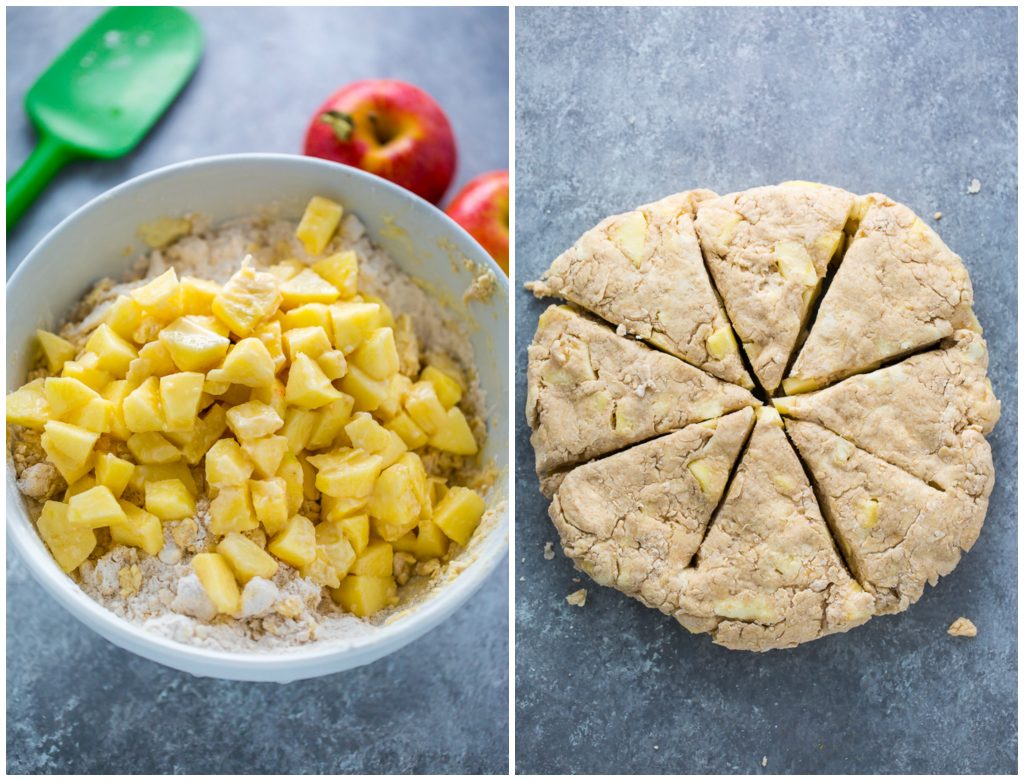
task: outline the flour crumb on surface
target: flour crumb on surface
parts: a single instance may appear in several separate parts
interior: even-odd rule
[[[626,336],[628,332],[624,325],[620,323],[617,325],[615,330],[617,335],[621,337]]]
[[[766,767],[768,761],[767,756],[763,756],[760,763],[762,768]]]
[[[959,617],[950,625],[947,631],[949,635],[956,637],[967,637],[972,638],[977,635],[977,628],[971,620],[965,617]]]
[[[944,214],[940,211],[936,211],[933,215],[933,219],[937,221],[941,220]]]
[[[565,600],[569,605],[577,607],[582,607],[586,604],[587,594],[587,589],[582,588],[573,592],[566,596]]]
[[[967,191],[968,194],[977,194],[981,189],[981,183],[979,179],[973,178],[968,186]]]
[[[545,543],[543,556],[545,560],[551,560],[555,558],[554,544],[549,541]]]

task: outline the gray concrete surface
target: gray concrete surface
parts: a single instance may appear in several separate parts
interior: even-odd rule
[[[12,552],[7,558],[7,770],[13,773],[161,773],[504,772],[508,766],[508,573],[502,567],[452,619],[407,648],[366,668],[284,687],[196,679],[123,652],[87,630],[48,598]],[[206,37],[206,57],[179,101],[133,154],[119,161],[75,163],[60,176],[8,238],[8,273],[57,222],[93,197],[128,178],[164,165],[204,155],[248,151],[299,152],[308,116],[332,90],[356,78],[387,76],[413,81],[437,97],[453,122],[461,152],[458,179],[450,194],[476,173],[508,165],[508,33],[506,9],[205,8],[195,10]],[[35,78],[98,12],[87,8],[23,8],[7,10],[7,175],[28,155],[34,137],[22,111],[22,97]]]
[[[537,277],[554,256],[602,217],[695,185],[723,192],[790,179],[818,180],[863,192],[882,190],[926,216],[943,211],[938,230],[969,268],[992,356],[991,377],[1004,414],[991,439],[998,476],[986,524],[975,549],[911,610],[793,650],[757,655],[727,651],[618,593],[592,585],[585,608],[567,606],[563,597],[580,586],[568,559],[543,560],[544,543],[557,539],[536,482],[523,410],[526,349],[545,303],[517,291],[516,764],[518,772],[1009,773],[1017,769],[1017,18],[1015,9],[519,9],[516,16],[517,283]],[[979,625],[974,641],[947,637],[947,625],[963,614]],[[978,195],[965,194],[972,177],[982,182]]]

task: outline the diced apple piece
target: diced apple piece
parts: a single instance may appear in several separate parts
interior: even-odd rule
[[[273,359],[263,342],[254,336],[241,340],[230,349],[220,367],[207,372],[207,378],[214,382],[228,382],[253,388],[273,385],[276,372]]]
[[[181,454],[178,449],[159,433],[153,432],[148,432],[132,435],[127,442],[127,447],[138,464],[167,464],[180,460]]]
[[[617,218],[608,229],[609,237],[621,250],[626,257],[638,268],[643,261],[647,227],[647,221],[643,212],[638,210],[626,213]]]
[[[337,253],[313,264],[312,269],[336,288],[339,292],[342,298],[350,298],[357,294],[358,276],[358,258],[354,251],[349,250]]]
[[[331,446],[344,429],[349,422],[354,404],[354,400],[346,394],[341,394],[340,398],[326,405],[315,412],[316,417],[311,434],[306,444],[307,449],[316,450]]]
[[[447,411],[438,398],[433,383],[421,381],[414,384],[406,394],[405,403],[405,408],[412,419],[430,437],[450,424]]]
[[[330,308],[324,304],[312,303],[293,308],[279,314],[280,324],[282,331],[308,327],[321,327],[329,336],[332,332]]]
[[[351,544],[356,554],[361,554],[367,547],[369,543],[370,527],[369,517],[365,514],[349,516],[339,519],[334,522]]]
[[[325,329],[319,326],[307,326],[283,331],[282,338],[288,360],[294,362],[298,353],[304,353],[315,359],[332,349],[331,342]]]
[[[205,372],[217,365],[227,353],[230,346],[230,339],[205,325],[195,316],[184,316],[176,320],[159,332],[159,340],[166,347],[178,369],[185,371],[194,371]]]
[[[146,484],[171,479],[178,479],[194,498],[198,494],[196,482],[190,470],[184,463],[180,462],[165,464],[137,464],[128,485],[144,495]]]
[[[279,468],[277,476],[282,478],[286,485],[286,496],[289,516],[298,512],[304,500],[304,476],[303,467],[295,455],[291,453],[285,455]]]
[[[449,489],[444,497],[435,508],[433,520],[449,538],[465,547],[479,523],[486,508],[483,498],[473,490],[458,485]]]
[[[286,390],[286,399],[288,404],[307,409],[316,409],[340,398],[342,394],[333,385],[313,359],[300,352],[295,357],[289,369]]]
[[[138,353],[135,347],[128,341],[120,336],[106,323],[101,323],[92,333],[86,342],[85,349],[97,355],[99,359],[98,366],[117,378],[123,378],[127,372],[130,363],[138,357]]]
[[[51,450],[57,451],[76,465],[85,465],[89,460],[100,434],[67,423],[56,421],[49,421],[44,426],[44,435],[43,446],[49,456]]]
[[[330,591],[332,599],[345,610],[361,618],[369,617],[383,609],[397,603],[397,585],[392,577],[382,577],[350,575],[343,580],[338,588]]]
[[[878,512],[879,502],[875,499],[865,499],[860,506],[860,511],[861,527],[866,530],[874,528],[878,522]]]
[[[72,411],[95,399],[101,399],[100,393],[76,379],[68,377],[46,377],[44,387],[45,394],[50,413],[55,418],[62,418]]]
[[[381,308],[379,304],[369,303],[346,302],[333,304],[329,308],[332,332],[332,340],[335,347],[347,355],[360,346],[373,330],[380,326]]]
[[[707,459],[701,458],[690,463],[687,468],[697,481],[702,491],[712,496],[720,496],[727,479],[727,475],[714,467],[713,463]]]
[[[449,545],[448,538],[436,523],[429,519],[422,519],[419,524],[416,540],[416,544],[413,554],[419,561],[427,561],[444,557],[447,553]]]
[[[69,522],[69,505],[60,502],[47,501],[44,505],[40,516],[36,523],[40,536],[63,571],[69,574],[86,560],[98,544],[93,529],[74,526]]]
[[[812,391],[817,390],[821,387],[821,383],[815,378],[801,378],[791,377],[783,380],[783,388],[786,395],[795,395]]]
[[[315,483],[318,490],[329,496],[344,498],[361,498],[369,496],[382,468],[382,459],[378,456],[369,454],[359,450],[340,449],[326,454],[308,457],[308,461],[318,470]]]
[[[263,343],[271,357],[274,364],[275,373],[283,369],[287,361],[283,348],[282,335],[282,325],[277,319],[260,324],[254,331],[252,335]]]
[[[278,563],[258,545],[248,538],[237,532],[229,532],[218,544],[216,550],[227,562],[239,583],[245,584],[254,577],[271,578],[277,573]]]
[[[255,439],[272,434],[283,426],[284,421],[272,407],[259,401],[250,401],[227,410],[227,424],[238,439]]]
[[[169,350],[164,342],[157,340],[145,344],[140,347],[137,358],[131,362],[125,378],[136,385],[151,376],[163,377],[179,370]]]
[[[120,336],[129,340],[133,340],[133,335],[140,324],[143,316],[142,307],[131,297],[124,295],[119,295],[111,305],[105,317],[105,322]]]
[[[159,389],[159,380],[155,377],[151,377],[125,397],[122,406],[122,412],[125,423],[129,431],[136,433],[154,432],[161,431],[165,428],[165,423]]]
[[[318,420],[318,412],[298,407],[288,407],[285,414],[284,425],[280,432],[288,440],[290,452],[294,454],[300,452],[307,447]]]
[[[253,388],[251,391],[249,401],[260,402],[268,406],[276,413],[283,423],[284,418],[287,410],[286,391],[285,385],[279,380],[275,378],[274,382],[269,386],[258,388]]]
[[[102,398],[95,398],[64,416],[66,422],[100,434],[110,433],[112,431],[114,415],[114,408],[112,403]]]
[[[317,355],[316,361],[318,365],[324,373],[327,378],[332,381],[342,378],[345,374],[347,370],[347,362],[343,353],[340,350],[332,349]]]
[[[282,282],[292,278],[306,268],[305,264],[295,258],[288,258],[269,267],[268,272],[272,274]]]
[[[239,612],[241,607],[241,597],[237,582],[227,561],[221,554],[208,552],[198,554],[192,558],[192,566],[209,598],[219,613],[231,615]]]
[[[709,354],[715,359],[720,360],[738,352],[738,347],[731,326],[725,325],[711,333],[706,340],[706,346]]]
[[[199,419],[191,432],[167,432],[167,437],[181,448],[182,455],[189,465],[196,465],[224,432],[227,424],[225,407],[220,404],[212,404]]]
[[[296,237],[303,245],[310,255],[321,255],[338,227],[343,213],[343,207],[335,201],[315,195],[309,202],[296,230]]]
[[[135,469],[135,465],[129,461],[118,457],[110,453],[98,453],[95,460],[95,473],[97,482],[107,487],[115,497],[120,497],[130,480]]]
[[[350,365],[345,376],[341,380],[341,389],[354,399],[354,410],[372,412],[378,408],[387,396],[389,387],[387,382],[372,379],[356,366]]]
[[[351,574],[381,577],[388,577],[392,575],[393,567],[393,548],[387,541],[378,540],[368,544],[366,548],[358,555],[350,570]]]
[[[399,358],[392,329],[388,327],[374,329],[356,350],[351,355],[349,361],[371,378],[377,380],[387,380],[398,372],[399,364]]]
[[[36,334],[38,340],[50,374],[58,372],[66,361],[74,359],[76,351],[71,343],[55,334],[38,328]]]
[[[190,315],[212,315],[212,302],[220,292],[221,286],[215,282],[190,276],[183,276],[180,281],[183,314]]]
[[[817,285],[818,277],[812,259],[805,246],[798,242],[789,240],[777,241],[772,250],[779,272],[785,279],[807,286]]]
[[[45,381],[42,377],[28,383],[12,393],[6,396],[6,423],[14,425],[19,425],[35,429],[41,429],[51,419],[52,415],[45,393]]]
[[[167,271],[145,284],[132,290],[130,295],[141,307],[146,314],[164,322],[169,322],[180,316],[182,312],[182,295],[175,269],[170,267]]]
[[[68,486],[65,492],[63,501],[68,502],[74,496],[83,492],[97,485],[97,481],[92,474],[87,474]]]
[[[321,522],[315,527],[316,549],[316,559],[301,570],[302,576],[312,578],[316,583],[333,588],[339,587],[341,579],[347,575],[356,558],[356,553],[340,527],[335,522]]]
[[[398,460],[407,449],[404,442],[399,435],[383,427],[365,412],[357,413],[352,420],[345,428],[346,433],[354,446],[367,452],[380,456],[382,469],[390,466]]]
[[[229,438],[217,440],[206,453],[205,466],[206,479],[209,484],[215,486],[236,486],[244,484],[250,477],[254,468],[236,440]]]
[[[386,541],[397,539],[417,526],[420,513],[420,503],[413,485],[413,477],[406,464],[396,463],[382,471],[375,484],[366,509],[373,518],[375,531]]]
[[[274,275],[264,272],[256,272],[246,260],[239,270],[228,281],[214,299],[211,307],[214,315],[230,328],[232,332],[241,337],[248,337],[261,322],[269,319],[278,309],[282,300],[278,279]]]
[[[76,379],[95,390],[100,391],[114,379],[110,373],[99,367],[99,358],[95,353],[85,352],[76,361],[66,361],[61,372],[61,376]]]
[[[429,437],[430,446],[443,451],[461,455],[475,455],[478,451],[478,447],[472,432],[461,409],[453,407],[447,411],[445,424]]]
[[[310,520],[300,515],[295,515],[288,522],[285,528],[275,536],[267,546],[267,550],[279,559],[294,567],[299,568],[311,563],[316,556],[316,539],[314,525]]]
[[[339,298],[339,290],[311,269],[306,268],[296,275],[281,283],[280,288],[283,297],[282,308],[288,309],[312,303],[331,304]]]
[[[195,500],[182,481],[175,479],[170,479],[155,482],[147,483],[145,487],[145,506],[146,510],[164,521],[173,521],[191,517],[195,512]]]
[[[197,372],[179,372],[159,378],[159,389],[166,430],[179,431],[191,431],[198,417],[200,400],[205,380],[204,375]]]
[[[70,498],[68,505],[68,522],[73,526],[92,529],[116,525],[125,521],[126,517],[117,500],[106,486],[98,485]]]
[[[245,439],[241,443],[242,450],[254,467],[255,474],[261,478],[270,478],[276,474],[283,458],[288,451],[288,440],[283,436],[267,436],[256,439]]]
[[[110,433],[115,437],[123,441],[127,440],[131,434],[124,419],[123,410],[123,404],[124,400],[133,388],[129,383],[123,380],[118,380],[108,384],[102,391],[103,398],[111,403],[111,422]]]
[[[126,519],[123,523],[111,526],[110,531],[112,541],[118,544],[139,548],[151,555],[155,556],[162,550],[164,543],[163,529],[159,518],[151,513],[125,501],[119,501],[120,505],[125,514]]]
[[[257,528],[259,524],[254,511],[248,482],[240,485],[226,485],[220,488],[216,496],[210,503],[210,531],[216,535],[224,535],[232,531],[242,532]]]
[[[283,477],[272,477],[264,480],[251,480],[249,484],[254,511],[257,519],[263,526],[267,534],[272,536],[284,529],[290,516],[287,498],[287,484]]]
[[[408,448],[412,450],[419,448],[427,444],[428,438],[426,434],[412,419],[407,413],[403,412],[393,418],[385,424],[385,428],[398,434]]]
[[[448,409],[454,406],[461,400],[463,391],[457,379],[433,365],[428,365],[422,371],[419,379],[430,383],[434,387],[436,396],[444,407]]]

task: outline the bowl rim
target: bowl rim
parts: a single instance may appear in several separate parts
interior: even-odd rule
[[[204,671],[187,670],[192,673],[237,678],[249,673],[266,675],[305,663],[339,661],[350,655],[366,657],[349,665],[325,667],[306,676],[284,676],[285,680],[322,675],[372,662],[418,638],[460,607],[496,568],[509,549],[509,504],[507,496],[500,520],[489,533],[498,535],[504,528],[504,540],[487,552],[475,555],[454,579],[443,585],[437,595],[416,606],[398,621],[381,625],[364,641],[319,641],[282,649],[229,651],[175,641],[121,617],[88,596],[50,557],[44,562],[28,536],[32,534],[41,543],[25,511],[8,466],[7,531],[22,561],[37,582],[78,620],[107,639],[149,659],[174,666],[191,661],[203,665]],[[370,187],[380,188],[416,210],[426,207],[473,252],[472,261],[492,272],[500,292],[508,299],[509,279],[479,243],[439,207],[385,179],[354,167],[301,155],[277,153],[242,153],[207,156],[175,163],[140,174],[92,198],[50,229],[18,264],[6,283],[7,296],[20,284],[28,268],[44,255],[53,238],[71,229],[107,201],[116,199],[139,187],[196,168],[219,165],[273,163],[326,170],[339,170]],[[25,523],[16,523],[10,510]],[[508,465],[504,471],[511,477]]]

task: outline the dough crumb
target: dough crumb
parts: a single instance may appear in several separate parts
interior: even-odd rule
[[[936,211],[933,216],[933,219],[937,221],[941,220],[944,214],[940,211]]]
[[[551,560],[555,558],[554,544],[550,541],[545,543],[544,551],[543,555],[545,560]]]
[[[566,602],[570,605],[578,607],[582,607],[586,604],[587,592],[586,588],[582,588],[566,596]]]
[[[767,756],[763,756],[761,760],[761,767],[766,767],[767,763]]]
[[[965,617],[959,617],[949,627],[947,631],[949,635],[957,637],[975,637],[977,634],[977,629],[971,620]]]
[[[618,324],[615,330],[617,335],[621,336],[625,336],[628,332],[624,325]]]
[[[981,189],[981,182],[977,178],[973,178],[970,183],[967,189],[967,194],[977,194]]]

